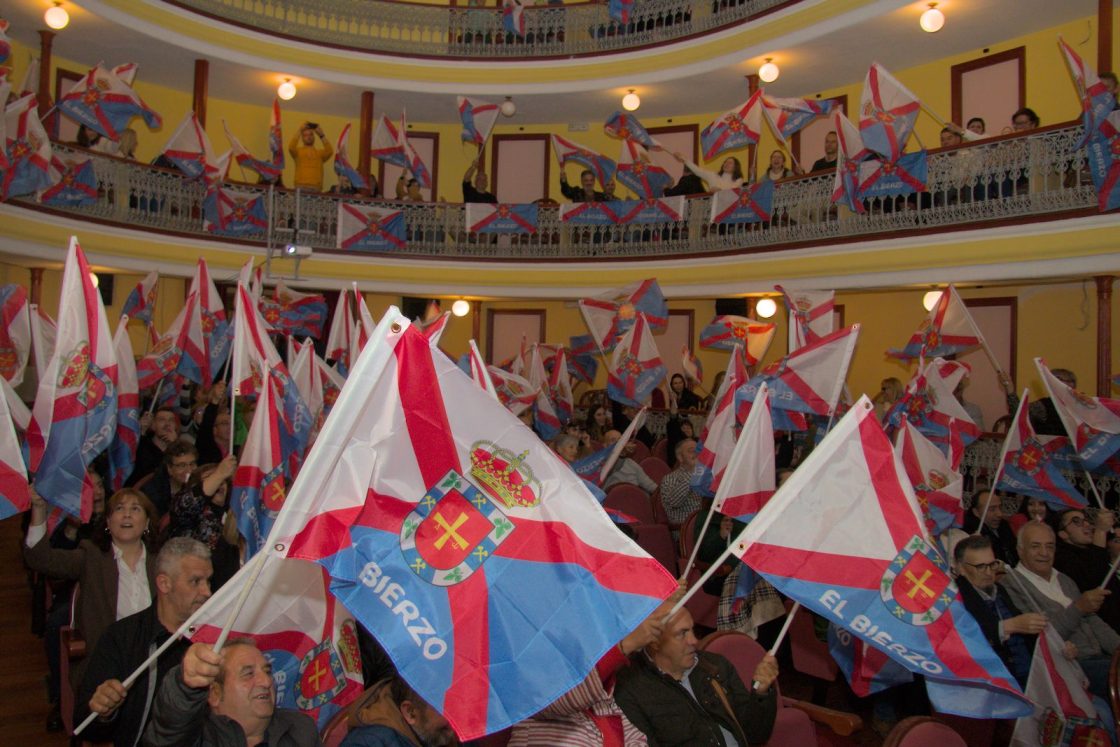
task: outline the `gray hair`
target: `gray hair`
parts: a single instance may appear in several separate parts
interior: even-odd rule
[[[579,445],[579,440],[577,437],[570,434],[560,434],[553,440],[552,445],[553,449],[558,451],[559,449],[569,445]]]
[[[201,542],[189,537],[173,537],[164,544],[157,557],[157,574],[172,576],[177,572],[182,558],[189,556],[196,557],[207,561],[211,561],[211,553],[209,548]]]

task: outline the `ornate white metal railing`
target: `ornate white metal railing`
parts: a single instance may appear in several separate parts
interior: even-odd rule
[[[631,49],[701,34],[732,25],[800,0],[646,0],[633,6],[627,24],[610,20],[606,1],[524,8],[524,37],[508,32],[503,26],[501,7],[454,7],[381,0],[168,0],[171,4],[252,29],[331,46],[410,56],[448,56],[487,59],[587,55]]]
[[[1087,169],[1084,150],[1075,148],[1082,130],[1078,124],[928,154],[928,191],[903,197],[879,197],[865,201],[866,213],[858,214],[831,204],[833,173],[782,180],[776,184],[770,221],[737,225],[711,223],[711,197],[689,198],[683,220],[637,225],[581,226],[561,222],[559,208],[541,206],[537,233],[499,236],[468,233],[463,204],[381,202],[401,208],[406,228],[407,245],[391,252],[394,256],[476,258],[627,258],[732,252],[745,249],[776,249],[791,245],[962,226],[982,226],[988,222],[1090,209],[1098,203]],[[86,206],[54,209],[132,227],[197,236],[213,236],[203,225],[204,185],[166,170],[117,159],[59,144],[55,152],[63,159],[91,157],[99,187],[97,199]],[[361,198],[263,188],[255,185],[232,184],[237,189],[266,195],[269,228],[242,236],[239,240],[276,246],[293,238],[319,252],[336,252],[338,201],[372,202]],[[17,203],[36,205],[34,198],[21,198]]]

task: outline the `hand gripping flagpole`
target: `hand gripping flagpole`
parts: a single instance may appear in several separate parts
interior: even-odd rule
[[[784,640],[787,634],[795,615],[801,607],[800,602],[795,602],[788,612],[782,627],[775,641],[767,653],[770,656],[776,656],[777,652]],[[758,689],[760,683],[753,679],[751,688],[753,692]]]

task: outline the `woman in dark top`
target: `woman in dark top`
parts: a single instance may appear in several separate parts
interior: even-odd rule
[[[167,537],[190,537],[203,543],[211,550],[214,572],[211,583],[212,589],[216,590],[235,573],[239,565],[239,559],[236,543],[232,544],[224,540],[223,529],[227,513],[231,479],[237,467],[236,458],[229,456],[217,464],[203,465],[196,470],[184,487],[172,500]]]
[[[671,400],[675,397],[676,401],[676,407],[680,409],[686,410],[701,409],[701,401],[698,395],[691,391],[685,378],[682,374],[676,373],[670,378]]]

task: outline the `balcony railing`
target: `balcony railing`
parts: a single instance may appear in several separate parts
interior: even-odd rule
[[[605,1],[542,7],[528,7],[524,9],[525,36],[512,35],[503,28],[501,7],[454,7],[378,0],[168,0],[173,5],[258,31],[333,47],[417,57],[452,57],[484,59],[594,55],[661,44],[733,25],[800,0],[646,0],[634,4],[626,25],[610,19]]]
[[[540,207],[538,233],[514,235],[473,234],[468,232],[463,204],[380,202],[402,209],[407,239],[405,247],[387,252],[383,256],[426,258],[571,259],[632,259],[774,250],[796,245],[830,243],[963,227],[981,227],[992,222],[1093,211],[1098,203],[1086,166],[1084,149],[1076,148],[1082,128],[1078,125],[1059,126],[928,154],[928,191],[907,196],[875,198],[865,201],[866,213],[858,214],[832,205],[833,173],[787,179],[776,183],[770,221],[737,225],[711,223],[711,197],[688,198],[682,220],[638,225],[582,226],[562,222],[558,207]],[[85,151],[57,143],[56,154],[63,159],[91,157],[99,187],[97,200],[83,207],[51,208],[73,215],[145,230],[277,246],[293,238],[321,253],[373,254],[336,250],[338,202],[373,203],[363,198],[263,188],[255,185],[231,184],[235,189],[265,194],[269,228],[235,239],[214,235],[202,226],[203,185],[174,172]],[[14,202],[43,209],[32,198]]]

